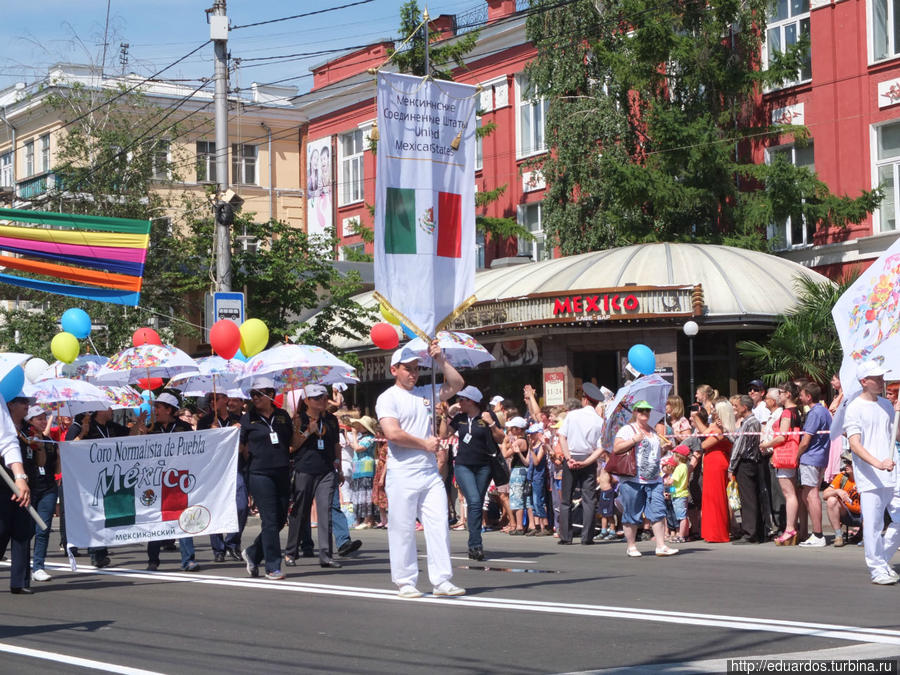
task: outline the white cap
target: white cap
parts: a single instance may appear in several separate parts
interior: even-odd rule
[[[257,376],[252,380],[251,389],[255,390],[270,389],[275,389],[275,384],[273,378],[269,376]]]
[[[458,392],[457,395],[458,397],[462,397],[470,400],[476,403],[480,403],[483,397],[481,392],[474,386],[468,385]]]
[[[226,390],[226,395],[228,398],[245,399],[245,400],[250,398],[248,392],[242,389],[237,388]]]
[[[529,426],[527,430],[526,430],[528,434],[543,432],[544,428],[542,423],[537,422]]]
[[[395,366],[401,363],[407,363],[419,359],[419,355],[415,351],[411,350],[405,346],[397,349],[394,352],[391,359],[391,366]]]
[[[304,387],[305,397],[307,398],[311,398],[323,395],[327,395],[327,388],[320,384],[308,384]]]
[[[27,421],[32,419],[43,414],[46,414],[46,410],[44,410],[41,406],[33,405],[29,407],[24,419]]]
[[[527,422],[522,416],[517,416],[507,421],[505,426],[508,428],[513,427],[517,428],[524,429],[528,426]]]
[[[167,404],[171,406],[176,409],[180,407],[180,403],[178,399],[172,393],[164,392],[157,397],[156,400],[157,403],[162,403]]]
[[[500,395],[495,395],[490,401],[490,406],[495,406],[500,403],[504,401],[504,397]]]
[[[863,362],[862,362],[857,366],[856,373],[857,379],[860,380],[870,377],[876,377],[885,375],[887,371],[877,360],[868,360]]]

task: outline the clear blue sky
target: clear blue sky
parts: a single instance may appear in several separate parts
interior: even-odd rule
[[[45,76],[48,66],[57,62],[100,63],[108,0],[6,0],[0,4],[0,90],[18,82],[33,82]],[[120,43],[129,42],[127,71],[149,76],[198,46],[210,37],[204,11],[213,4],[211,0],[110,0],[107,70],[118,74]],[[313,16],[232,31],[228,39],[232,58],[248,59],[341,48],[375,42],[383,38],[396,37],[402,0],[375,0],[367,4]],[[232,26],[278,18],[343,5],[354,0],[229,0],[227,12]],[[297,85],[301,93],[309,89],[312,81],[308,68],[331,58],[322,54],[285,62],[247,61],[230,83],[245,89],[254,81],[263,83],[298,77],[284,84]],[[160,76],[169,79],[211,76],[213,72],[213,48],[212,44]],[[484,6],[484,0],[419,0],[419,6],[427,5],[430,15],[461,14]]]

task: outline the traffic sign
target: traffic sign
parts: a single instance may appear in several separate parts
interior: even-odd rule
[[[206,296],[206,320],[205,335],[208,342],[209,330],[213,324],[222,319],[229,319],[240,325],[244,320],[244,309],[245,305],[244,294],[240,292],[215,292]]]

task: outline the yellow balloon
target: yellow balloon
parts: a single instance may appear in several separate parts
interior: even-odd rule
[[[269,339],[269,332],[267,327],[264,322],[256,318],[252,318],[243,322],[240,327],[241,343],[240,348],[242,353],[248,358],[257,354],[266,347]]]
[[[69,332],[60,332],[51,340],[51,351],[55,358],[64,363],[72,363],[78,356],[80,352],[80,344],[77,338]]]
[[[399,325],[401,322],[385,305],[381,304],[379,306],[382,317],[388,322],[394,325]]]

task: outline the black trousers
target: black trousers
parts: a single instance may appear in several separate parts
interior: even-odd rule
[[[0,487],[0,552],[5,552],[11,541],[10,553],[11,557],[10,588],[25,588],[30,587],[31,577],[31,554],[30,545],[35,529],[35,525],[26,509],[19,506],[11,500],[12,492],[4,481]]]
[[[320,562],[326,562],[332,559],[331,507],[337,485],[337,475],[334,471],[323,474],[312,474],[293,472],[293,507],[288,517],[288,538],[285,550],[285,555],[297,558],[301,533],[311,532],[311,511],[313,499],[315,499],[317,511],[317,533]]]
[[[595,517],[596,503],[595,493],[596,489],[596,465],[592,464],[573,471],[563,462],[562,468],[561,495],[559,517],[559,537],[561,541],[572,541],[573,531],[571,524],[572,503],[575,487],[580,485],[583,522],[581,542],[592,541]]]
[[[762,542],[766,536],[766,531],[762,520],[761,495],[768,499],[765,480],[763,474],[764,464],[747,460],[740,460],[736,468],[735,475],[739,490],[741,502],[741,528],[744,536]]]

